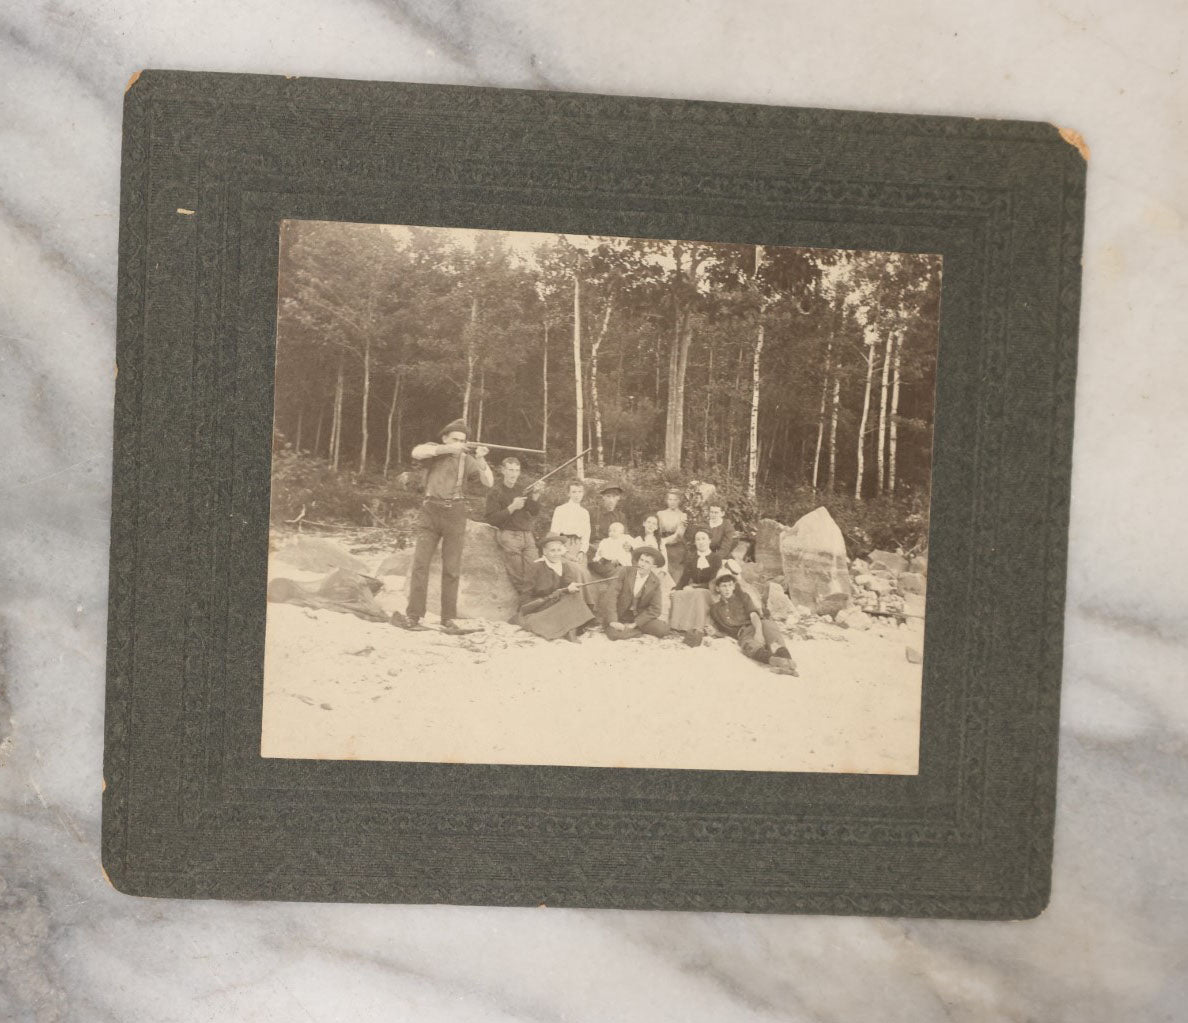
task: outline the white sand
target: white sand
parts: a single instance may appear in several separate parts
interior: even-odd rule
[[[544,641],[502,622],[473,637],[449,637],[435,631],[413,633],[334,612],[268,605],[262,755],[270,757],[560,765],[912,774],[917,773],[921,668],[906,661],[905,645],[922,646],[922,622],[853,633],[828,624],[813,627],[819,638],[789,644],[801,677],[780,676],[743,657],[734,641],[720,638],[692,650],[677,640],[643,639],[613,643],[600,633],[584,637],[580,644]],[[403,608],[402,579],[394,576],[377,599],[388,609]]]

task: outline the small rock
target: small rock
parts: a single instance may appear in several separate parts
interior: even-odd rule
[[[912,558],[910,565],[910,571],[920,574],[927,577],[928,571],[928,559],[927,555],[921,554]]]
[[[770,581],[767,586],[767,597],[766,604],[769,617],[776,619],[784,618],[795,612],[795,606],[778,583]]]
[[[876,594],[883,595],[892,593],[895,588],[895,583],[883,577],[872,577],[871,582],[868,587],[870,591]]]
[[[922,664],[922,653],[918,648],[909,645],[905,647],[905,655],[908,662],[912,664]]]
[[[870,588],[875,578],[868,572],[862,574],[855,576],[854,581],[855,585],[862,588]]]
[[[840,610],[835,617],[836,623],[845,628],[860,631],[868,630],[872,623],[871,617],[861,610],[854,608]]]
[[[898,574],[907,570],[909,561],[902,555],[884,551],[874,551],[869,556],[869,560],[872,570],[881,568],[894,574]]]
[[[871,567],[869,562],[860,558],[855,558],[851,564],[851,572],[856,575],[868,574]]]

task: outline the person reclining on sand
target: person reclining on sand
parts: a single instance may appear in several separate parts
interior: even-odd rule
[[[712,587],[718,593],[718,599],[710,608],[710,615],[714,623],[723,633],[736,639],[745,656],[767,665],[778,673],[793,675],[798,674],[779,626],[769,619],[763,619],[750,596],[741,589],[735,576],[728,571],[723,571],[713,580]]]
[[[524,628],[548,640],[563,638],[578,643],[577,631],[593,620],[594,616],[582,594],[577,567],[566,559],[566,541],[558,534],[549,534],[542,542],[543,557],[534,562],[528,577],[528,589],[514,622]]]
[[[621,640],[646,635],[662,638],[669,634],[669,627],[661,615],[661,586],[654,570],[660,559],[659,550],[649,547],[639,547],[631,555],[636,567],[622,572],[617,585],[609,584],[616,590],[616,600],[609,602],[609,616],[603,624],[610,640]]]

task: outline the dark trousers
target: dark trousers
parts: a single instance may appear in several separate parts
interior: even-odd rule
[[[620,640],[634,638],[645,635],[663,638],[668,635],[670,630],[667,623],[659,619],[654,619],[641,626],[635,625],[635,615],[629,610],[622,615],[622,623],[629,627],[623,630],[617,630],[607,627],[607,636],[613,640]]]
[[[438,502],[426,499],[419,514],[409,600],[406,613],[411,617],[420,618],[425,614],[430,565],[440,540],[441,546],[442,573],[441,580],[441,618],[446,619],[456,618],[461,565],[466,533],[467,509],[465,502]]]
[[[526,531],[501,530],[496,533],[496,542],[500,549],[506,570],[511,582],[522,602],[531,590],[530,576],[533,564],[539,557],[533,533]]]

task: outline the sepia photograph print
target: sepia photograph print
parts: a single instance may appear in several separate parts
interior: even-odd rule
[[[280,231],[262,754],[273,758],[910,775],[918,773],[934,398],[942,266],[936,254],[288,220]]]

